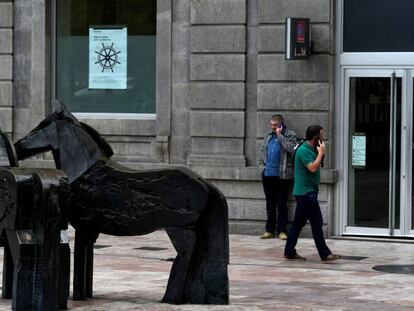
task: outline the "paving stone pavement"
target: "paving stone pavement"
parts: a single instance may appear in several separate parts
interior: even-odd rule
[[[142,310],[296,310],[353,310],[391,310],[395,311],[414,310],[414,274],[400,274],[380,272],[372,269],[376,265],[414,265],[414,241],[397,242],[330,239],[326,241],[334,252],[346,256],[343,260],[321,264],[312,239],[300,239],[298,245],[298,253],[307,257],[307,261],[303,262],[288,261],[283,259],[284,241],[275,239],[261,240],[257,236],[230,235],[231,255],[229,269],[231,304],[227,306],[183,305],[169,305],[159,303],[164,293],[175,252],[164,230],[144,236],[136,237],[117,237],[101,235],[96,243],[94,273],[94,298],[83,301],[69,301],[69,310],[107,311]],[[10,310],[10,301],[0,299],[0,310]],[[73,242],[73,230],[71,234]]]

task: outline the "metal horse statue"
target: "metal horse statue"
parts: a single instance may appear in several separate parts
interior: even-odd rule
[[[166,291],[162,301],[175,304],[189,303],[202,304],[229,304],[228,274],[227,267],[229,259],[228,224],[228,207],[225,199],[218,189],[188,169],[180,168],[146,171],[134,171],[110,160],[112,149],[96,130],[78,121],[64,106],[59,104],[57,109],[26,136],[15,143],[18,160],[20,160],[48,150],[52,151],[56,167],[67,173],[68,185],[61,188],[59,199],[62,212],[75,229],[74,287],[73,298],[81,300],[92,296],[93,244],[100,233],[118,236],[144,235],[161,228],[165,229],[177,252],[170,274]]]

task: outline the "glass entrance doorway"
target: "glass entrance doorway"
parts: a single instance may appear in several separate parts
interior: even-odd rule
[[[346,175],[344,202],[345,200],[344,223],[344,234],[388,236],[413,236],[414,219],[412,194],[413,146],[412,122],[413,118],[413,70],[357,70],[345,70],[345,125],[346,133],[343,138],[344,144],[344,158]]]

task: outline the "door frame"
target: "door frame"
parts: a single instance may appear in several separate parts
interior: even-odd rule
[[[395,177],[400,179],[400,229],[394,229],[393,237],[414,237],[414,230],[412,230],[411,218],[412,214],[412,201],[411,197],[412,191],[412,148],[413,96],[414,67],[402,66],[388,67],[390,66],[344,66],[341,68],[340,107],[337,122],[342,125],[337,133],[338,137],[338,141],[336,157],[340,173],[340,177],[337,186],[337,216],[336,234],[343,235],[355,235],[384,236],[389,237],[390,233],[388,228],[372,228],[347,226],[348,217],[349,171],[349,93],[349,82],[351,77],[390,77],[394,73],[402,79],[401,114],[401,159],[396,159],[401,161],[400,175]]]
[[[336,105],[335,114],[335,124],[337,125],[335,133],[335,166],[338,170],[338,181],[335,187],[333,230],[333,234],[338,235],[343,235],[345,224],[347,220],[347,214],[344,215],[345,207],[347,210],[348,194],[345,185],[348,184],[347,176],[348,172],[348,167],[343,167],[347,163],[348,149],[348,136],[349,126],[345,121],[345,112],[348,107],[345,103],[345,72],[349,69],[392,69],[410,70],[414,73],[414,52],[401,52],[343,53],[343,22],[344,0],[335,0],[335,53],[335,93],[334,97]],[[410,79],[404,79],[402,87],[407,89],[411,88],[411,92],[403,92],[402,96],[403,106],[408,108],[405,115],[413,116],[413,83],[411,74]],[[413,152],[412,148],[407,148],[410,150],[404,150],[405,157],[410,161],[403,163],[410,165],[403,168],[411,174],[406,175],[405,185],[401,184],[401,193],[408,190],[407,187],[412,190],[412,183],[414,179],[411,175],[412,169],[412,156]],[[401,143],[405,142],[405,147],[412,143],[413,127],[412,123],[405,124],[407,136],[401,138]],[[404,225],[407,229],[412,218],[412,209],[407,208],[409,211],[402,215],[405,218]],[[405,236],[414,237],[414,225],[411,225],[411,229],[405,232]],[[412,196],[406,197],[406,206],[412,206]],[[363,235],[372,235],[365,232]],[[407,105],[403,103],[411,103],[411,105]],[[360,234],[355,231],[355,235]],[[346,129],[342,128],[346,125]]]
[[[405,236],[414,237],[414,219],[413,215],[414,211],[413,192],[413,181],[414,155],[413,151],[414,143],[414,107],[414,68],[412,68],[407,75],[406,84],[406,90],[405,94],[407,103],[405,111],[410,121],[405,124],[406,128],[407,135],[406,139],[407,139],[405,146],[407,147],[407,150],[404,150],[407,157],[407,161],[404,164],[408,173],[410,173],[406,175],[406,185],[407,189],[406,196],[406,203],[408,207],[405,212],[404,217],[404,225],[407,230],[404,232]]]

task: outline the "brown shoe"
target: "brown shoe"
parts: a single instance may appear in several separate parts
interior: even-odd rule
[[[306,260],[306,258],[297,254],[293,255],[284,255],[284,258],[288,260],[304,260],[302,261]]]
[[[285,232],[280,232],[278,236],[280,240],[287,240],[288,237],[287,236]]]
[[[341,255],[333,254],[331,254],[326,257],[321,259],[322,262],[324,262],[336,260],[341,258]]]
[[[261,239],[270,239],[275,238],[275,234],[269,232],[265,232],[260,238]]]

